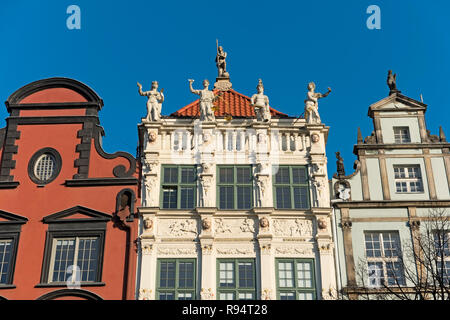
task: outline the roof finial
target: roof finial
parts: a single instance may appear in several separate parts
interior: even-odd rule
[[[363,143],[363,139],[360,127],[358,127],[357,138],[357,144],[361,144]]]
[[[439,138],[441,142],[446,142],[446,137],[443,130],[442,126],[440,126],[439,129]]]

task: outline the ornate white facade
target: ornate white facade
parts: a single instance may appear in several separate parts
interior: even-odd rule
[[[158,268],[158,259],[195,259],[195,289],[194,299],[220,299],[218,261],[222,259],[251,259],[254,263],[254,299],[280,299],[276,262],[282,258],[309,259],[313,268],[312,290],[314,299],[330,299],[330,292],[335,292],[336,285],[334,247],[332,237],[332,224],[325,150],[328,128],[323,123],[307,124],[304,118],[278,117],[274,111],[270,121],[257,121],[256,117],[221,117],[220,103],[217,103],[215,121],[200,121],[198,117],[179,117],[176,113],[156,121],[149,122],[144,120],[139,126],[141,160],[142,164],[142,206],[139,210],[141,221],[138,291],[140,299],[159,299],[158,290],[161,272]],[[226,196],[219,195],[219,169],[225,165],[230,167],[243,165],[251,169],[251,206],[247,209],[220,209],[220,202]],[[168,165],[177,166],[181,165],[195,168],[194,209],[164,209],[164,201],[170,197],[163,195],[163,170]],[[306,166],[307,204],[305,209],[277,209],[274,185],[275,173],[284,166]],[[226,89],[218,94],[228,101],[234,101],[226,95],[239,95],[247,105],[251,99],[230,89]]]

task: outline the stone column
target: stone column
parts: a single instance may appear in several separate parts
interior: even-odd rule
[[[155,300],[156,276],[157,271],[156,258],[155,233],[157,219],[155,215],[158,211],[158,208],[138,208],[139,213],[142,217],[142,232],[139,237],[141,262],[140,267],[140,275],[139,300]]]
[[[215,300],[217,295],[216,288],[216,258],[214,246],[214,222],[213,215],[216,209],[214,208],[197,208],[196,210],[201,219],[201,231],[199,238],[201,249],[201,277],[200,300]]]
[[[261,278],[260,297],[256,297],[257,299],[266,300],[276,300],[276,286],[275,263],[275,257],[272,248],[272,240],[273,236],[272,231],[272,225],[270,217],[272,210],[271,208],[254,208],[254,212],[258,215],[258,231],[257,238],[259,245]]]

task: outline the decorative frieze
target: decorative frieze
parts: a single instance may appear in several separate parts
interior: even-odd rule
[[[286,246],[276,246],[275,248],[275,252],[276,254],[285,255],[290,255],[307,256],[309,257],[314,256],[314,252],[312,247],[300,246],[288,246],[284,245]]]
[[[185,255],[196,255],[197,253],[197,249],[193,247],[193,248],[172,247],[171,247],[158,247],[156,252],[160,255],[176,256]]]
[[[248,248],[242,247],[243,248],[235,247],[237,248],[232,248],[226,247],[228,248],[221,247],[217,247],[216,250],[217,253],[223,255],[254,255],[255,253],[254,249],[252,248]]]
[[[181,219],[169,219],[159,220],[158,224],[158,228],[160,235],[164,236],[183,237],[196,237],[198,233],[197,228],[197,221],[193,219],[185,219],[179,218]]]
[[[273,228],[275,236],[290,237],[312,237],[312,221],[298,218],[296,219],[273,219]]]

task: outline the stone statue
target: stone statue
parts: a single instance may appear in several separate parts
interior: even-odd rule
[[[308,124],[309,123],[319,123],[321,122],[320,117],[318,111],[318,99],[326,97],[331,92],[331,88],[328,87],[328,91],[324,94],[318,93],[315,92],[315,87],[316,87],[314,82],[310,82],[308,85],[308,89],[307,98],[304,102],[305,102],[305,118]]]
[[[397,90],[396,83],[396,74],[392,74],[392,70],[388,70],[387,83],[388,86],[390,90],[389,95],[390,95],[396,92],[400,92]]]
[[[160,121],[160,115],[162,107],[162,103],[164,100],[163,89],[160,90],[160,92],[157,91],[158,87],[158,82],[153,80],[152,86],[150,91],[142,91],[142,85],[138,82],[137,84],[139,88],[139,94],[142,96],[148,96],[147,107],[148,112],[146,118],[147,121]]]
[[[208,90],[209,82],[206,78],[203,82],[203,90],[197,90],[193,89],[192,84],[195,80],[189,79],[189,84],[191,92],[200,96],[200,121],[215,121],[215,117],[213,109],[213,103],[217,98],[213,91]]]
[[[257,117],[257,121],[268,121],[272,118],[271,117],[269,106],[269,101],[268,97],[264,94],[264,87],[261,79],[259,79],[259,82],[257,86],[257,94],[254,94],[251,99],[251,105],[254,107],[255,113]]]
[[[228,53],[224,52],[223,47],[218,45],[218,40],[216,40],[217,53],[215,61],[218,69],[218,77],[221,78],[229,78],[229,74],[226,70],[226,60],[227,54]]]
[[[340,155],[340,153],[339,151],[334,154],[336,154],[337,162],[336,160],[337,168],[337,172],[339,177],[344,176],[345,176],[344,160],[343,159]]]

